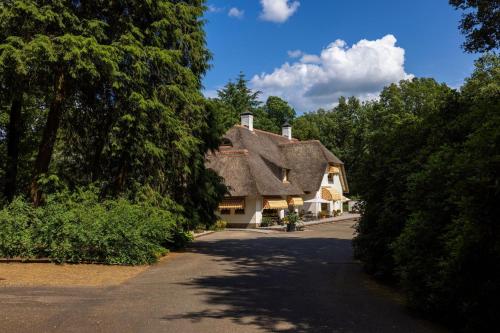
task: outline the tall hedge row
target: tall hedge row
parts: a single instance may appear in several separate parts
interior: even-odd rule
[[[354,242],[356,256],[362,260],[367,271],[385,280],[399,283],[408,297],[410,305],[461,330],[470,331],[488,331],[499,324],[500,302],[500,204],[500,58],[496,55],[487,55],[478,60],[475,71],[460,91],[447,90],[435,85],[432,93],[426,92],[421,81],[416,89],[410,89],[409,83],[391,87],[384,91],[367,122],[369,135],[365,141],[365,151],[362,155],[358,182],[362,183],[361,195],[365,201],[364,215],[358,227],[358,235]]]

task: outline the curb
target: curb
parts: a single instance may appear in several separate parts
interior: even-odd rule
[[[357,217],[347,217],[343,219],[341,219],[330,221],[321,221],[307,222],[307,224],[304,224],[305,227],[310,226],[324,224],[341,222],[350,221],[356,221],[360,219]]]
[[[279,232],[282,230],[270,229],[259,228],[257,229],[253,229],[231,228],[227,228],[223,231],[236,231],[245,232],[262,233],[267,234],[275,232]]]
[[[35,259],[29,259],[11,258],[0,258],[0,263],[52,263],[52,261],[51,260],[47,258]]]
[[[328,219],[316,221],[308,222],[303,222],[302,225],[306,228],[309,226],[319,225],[324,224],[335,223],[349,221],[358,221],[360,217],[350,216],[348,217],[341,217],[333,219]],[[282,232],[286,232],[286,227],[282,226],[278,227],[267,227],[269,228],[264,227],[258,228],[261,230],[265,230]]]
[[[193,234],[193,238],[195,239],[205,236],[215,233],[215,231],[206,231],[201,233],[195,234]]]

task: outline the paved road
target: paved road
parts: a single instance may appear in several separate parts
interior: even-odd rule
[[[186,252],[173,255],[137,277],[118,287],[108,288],[0,288],[0,332],[231,332],[437,332],[442,331],[427,322],[417,319],[408,313],[397,296],[373,283],[362,273],[358,264],[353,262],[350,241],[353,231],[349,221],[335,224],[315,226],[304,232],[290,234],[231,231],[213,234],[200,239]]]

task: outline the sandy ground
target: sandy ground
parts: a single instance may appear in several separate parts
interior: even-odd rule
[[[95,265],[60,265],[45,263],[0,263],[0,287],[29,286],[71,286],[90,287],[113,286],[118,285],[147,270],[150,266],[117,266]]]

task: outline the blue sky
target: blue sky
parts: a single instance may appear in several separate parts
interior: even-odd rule
[[[208,0],[210,10],[206,13],[208,46],[213,54],[212,67],[204,81],[206,95],[211,96],[230,79],[234,79],[241,70],[246,74],[252,88],[263,91],[263,98],[269,95],[277,95],[288,100],[300,113],[334,105],[340,95],[355,95],[362,99],[375,98],[384,85],[414,76],[419,77],[432,77],[457,89],[472,71],[474,60],[477,56],[464,53],[460,46],[464,40],[458,28],[461,13],[453,9],[446,0],[421,0],[417,1],[395,0],[297,0]]]

